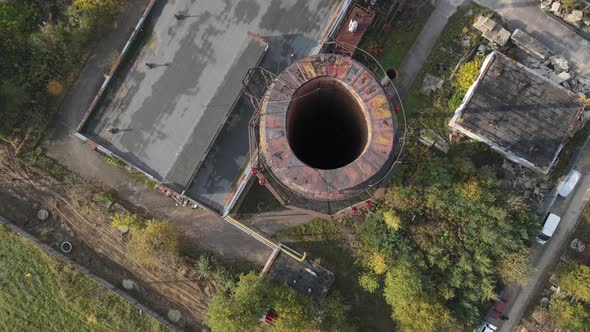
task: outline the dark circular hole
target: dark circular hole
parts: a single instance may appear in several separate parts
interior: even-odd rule
[[[389,79],[393,80],[394,79],[398,76],[398,71],[392,68],[391,68],[386,71],[386,75],[387,75]]]
[[[347,165],[357,159],[364,150],[368,140],[368,133],[367,122],[359,102],[341,81],[331,77],[318,77],[307,82],[296,90],[288,107],[287,116],[287,136],[289,145],[296,156],[304,163],[314,168],[321,169],[336,169]]]

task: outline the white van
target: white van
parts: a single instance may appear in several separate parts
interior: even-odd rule
[[[561,218],[555,214],[551,213],[547,218],[544,224],[543,228],[541,232],[536,238],[537,242],[544,244],[551,238],[558,226],[560,222]]]
[[[483,322],[483,323],[474,329],[473,332],[493,332],[497,330],[497,327],[487,322]]]
[[[559,195],[563,197],[567,197],[573,190],[581,177],[581,173],[578,171],[574,169],[572,169],[566,178],[561,186],[559,191]]]

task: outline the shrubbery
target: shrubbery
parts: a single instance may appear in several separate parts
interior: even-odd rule
[[[265,331],[309,331],[313,330],[334,331],[344,331],[348,330],[345,323],[347,307],[334,297],[327,298],[323,303],[318,303],[312,298],[299,294],[285,283],[281,284],[276,283],[263,276],[258,276],[255,272],[240,276],[236,286],[231,288],[227,291],[218,291],[210,301],[203,321],[214,331],[257,331],[261,325],[260,318],[270,309],[276,310],[278,317],[272,324],[265,326]]]
[[[121,0],[43,0],[20,0],[0,2],[0,80],[0,139],[9,143],[19,151],[23,142],[28,144],[25,153],[35,153],[35,148],[47,125],[50,117],[58,108],[65,89],[78,77],[77,73],[89,55],[95,39],[116,14],[122,2]]]

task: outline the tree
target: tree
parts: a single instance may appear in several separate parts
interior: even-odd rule
[[[141,229],[134,234],[127,245],[127,249],[131,257],[142,265],[153,268],[163,263],[177,260],[180,246],[178,230],[168,221],[151,220],[144,229]]]
[[[501,279],[505,284],[515,283],[525,287],[532,272],[532,267],[529,260],[529,252],[527,249],[523,249],[517,252],[503,254],[498,263],[498,268]]]
[[[572,303],[564,299],[552,298],[549,307],[549,311],[551,315],[560,325],[573,332],[583,332],[587,331],[587,327],[590,326],[590,313],[579,303]]]
[[[401,220],[399,216],[393,210],[390,210],[383,212],[383,218],[387,226],[394,231],[397,231],[401,226]]]
[[[560,276],[560,284],[567,292],[576,297],[586,302],[590,302],[590,267],[583,265],[576,265],[569,268],[565,273]]]
[[[346,317],[345,312],[347,308],[337,301],[329,298],[325,304],[323,309],[310,298],[296,292],[285,283],[279,284],[273,282],[265,276],[260,277],[253,272],[241,276],[236,287],[227,292],[219,291],[212,298],[205,314],[204,321],[213,331],[256,331],[260,326],[260,318],[269,309],[273,309],[278,313],[278,318],[264,330],[271,331],[301,331],[325,329],[322,324],[330,323],[336,325],[343,325],[342,320]],[[336,311],[328,314],[325,309]]]
[[[393,309],[392,317],[401,324],[403,330],[412,331],[417,331],[450,330],[455,323],[448,309],[425,293],[419,272],[407,263],[403,263],[395,266],[388,272],[385,281],[384,295],[387,303],[391,305]]]

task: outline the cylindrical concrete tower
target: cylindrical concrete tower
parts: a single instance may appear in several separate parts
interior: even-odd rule
[[[285,69],[268,87],[259,111],[258,160],[259,176],[264,178],[263,182],[282,203],[288,206],[331,217],[349,211],[356,211],[355,205],[364,203],[372,198],[378,185],[391,169],[396,156],[395,150],[397,123],[389,101],[377,78],[364,66],[351,58],[335,54],[321,54],[297,61]]]

